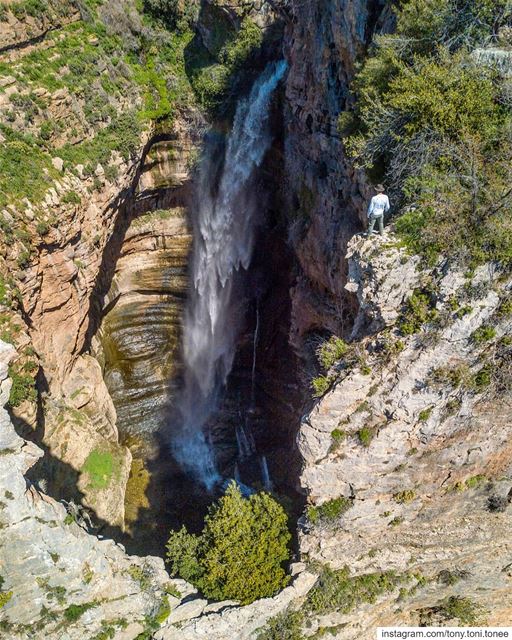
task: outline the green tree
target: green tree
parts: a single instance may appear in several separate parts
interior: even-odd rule
[[[512,265],[512,193],[510,189],[511,171],[512,89],[505,73],[487,52],[486,45],[502,40],[512,25],[512,4],[508,0],[403,0],[397,10],[397,34],[377,37],[370,55],[357,76],[353,89],[357,98],[355,114],[356,128],[346,141],[347,147],[358,165],[365,168],[372,179],[388,183],[393,200],[395,214],[401,214],[396,223],[396,229],[409,248],[434,263],[441,254],[472,265],[494,260],[507,267]]]
[[[144,11],[151,15],[156,19],[162,22],[167,26],[173,29],[186,30],[195,20],[199,11],[199,0],[144,0],[143,5]]]
[[[228,488],[225,495],[209,509],[201,536],[193,536],[183,528],[177,532],[172,532],[167,546],[172,575],[178,575],[193,582],[207,597],[215,600],[232,599],[248,604],[259,598],[272,596],[287,584],[288,580],[283,566],[289,558],[290,553],[288,547],[290,536],[287,525],[287,517],[282,507],[267,493],[254,494],[248,498],[243,497],[237,485],[233,481]]]

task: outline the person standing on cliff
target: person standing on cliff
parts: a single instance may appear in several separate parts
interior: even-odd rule
[[[384,193],[385,190],[382,184],[378,184],[375,188],[376,194],[371,200],[368,210],[368,217],[369,223],[367,237],[368,237],[372,234],[376,222],[378,222],[380,235],[384,235],[384,216],[390,209],[390,204],[388,196]]]

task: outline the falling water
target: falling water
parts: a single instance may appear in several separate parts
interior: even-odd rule
[[[260,319],[259,305],[259,301],[257,299],[256,306],[256,324],[254,333],[253,346],[252,378],[251,379],[251,406],[254,410],[255,406],[255,395],[256,373],[256,367],[257,347],[259,335]]]
[[[268,467],[266,456],[261,456],[260,461],[261,471],[263,486],[266,491],[272,491],[272,484]]]
[[[255,232],[258,221],[258,196],[248,186],[256,168],[260,165],[272,141],[269,117],[272,94],[286,71],[286,62],[270,64],[255,84],[248,98],[240,101],[225,152],[224,166],[219,180],[215,170],[217,164],[212,156],[203,158],[197,189],[194,228],[194,252],[192,264],[192,288],[185,317],[183,342],[184,384],[179,403],[179,425],[173,425],[173,446],[176,460],[210,490],[221,479],[216,468],[211,442],[205,432],[206,423],[216,409],[220,392],[232,368],[239,326],[240,300],[237,289],[239,270],[248,268],[252,254]]]

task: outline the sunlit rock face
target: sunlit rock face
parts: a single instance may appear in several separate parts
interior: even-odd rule
[[[110,290],[105,300],[105,316],[98,336],[106,383],[117,410],[119,431],[123,436],[157,431],[165,418],[165,408],[179,369],[180,322],[187,288],[187,264],[191,238],[184,209],[151,212],[135,219],[127,232]]]

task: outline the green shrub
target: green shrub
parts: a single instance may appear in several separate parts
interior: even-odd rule
[[[483,391],[491,385],[493,376],[493,365],[487,364],[482,367],[473,377],[470,385],[471,389],[478,393]]]
[[[418,332],[425,323],[435,321],[439,315],[435,307],[435,301],[433,295],[429,292],[423,291],[418,289],[414,291],[405,304],[405,309],[398,321],[398,325],[400,330],[403,335],[411,335]]]
[[[138,565],[131,565],[127,572],[133,580],[137,582],[142,590],[145,591],[149,589],[151,585],[151,581],[152,577],[151,571],[145,566],[142,567]]]
[[[349,349],[348,345],[340,338],[332,335],[328,340],[324,341],[318,348],[316,352],[320,365],[326,370],[328,370],[346,355]]]
[[[338,428],[331,432],[332,443],[330,448],[330,452],[333,452],[337,450],[345,439],[347,434],[346,432]]]
[[[418,416],[418,418],[420,422],[424,422],[428,420],[432,413],[433,409],[433,407],[428,407],[420,412]]]
[[[164,623],[167,619],[171,613],[171,609],[168,598],[165,595],[162,599],[157,612],[155,616],[155,621],[160,625]]]
[[[27,400],[31,402],[35,402],[37,398],[37,392],[35,386],[35,380],[33,375],[30,375],[25,368],[17,363],[9,366],[9,376],[12,381],[12,385],[9,398],[9,405],[12,407],[17,407]]]
[[[72,604],[67,607],[64,612],[64,618],[69,622],[75,622],[88,610],[99,605],[95,602],[89,602],[80,605]]]
[[[257,635],[257,640],[305,640],[302,631],[302,625],[304,621],[304,616],[302,612],[288,610],[270,619],[267,623],[266,627]]]
[[[13,594],[12,590],[8,592],[0,592],[0,609],[4,607],[11,599],[13,595]]]
[[[471,336],[471,340],[476,344],[482,344],[491,340],[496,336],[496,330],[492,327],[487,325],[483,325],[477,329],[473,332]]]
[[[351,577],[348,567],[337,571],[324,567],[315,586],[308,595],[306,603],[306,610],[321,615],[332,612],[347,614],[356,607],[364,603],[374,603],[380,595],[394,591],[399,585],[402,580],[392,571],[355,576]]]
[[[224,25],[219,28],[215,34],[214,56],[203,47],[199,46],[197,41],[193,41],[188,49],[187,62],[187,74],[199,103],[207,110],[214,113],[229,100],[229,96],[237,95],[237,85],[241,77],[243,82],[250,74],[252,60],[261,46],[263,39],[262,31],[249,17],[245,17],[242,21],[240,29],[236,32]]]
[[[416,497],[415,491],[411,490],[405,490],[394,494],[393,498],[396,502],[400,504],[406,504],[413,501]]]
[[[360,442],[364,447],[368,448],[376,434],[376,429],[372,427],[362,427],[357,433]]]
[[[442,614],[446,620],[457,618],[462,625],[471,626],[475,625],[478,621],[482,612],[481,607],[469,599],[457,596],[451,596],[438,608],[438,612]]]
[[[36,225],[36,231],[40,236],[44,236],[49,232],[50,228],[49,224],[45,221],[38,221]]]
[[[453,388],[457,388],[461,386],[470,386],[472,377],[469,367],[466,363],[461,363],[461,364],[451,367],[446,366],[437,368],[432,371],[427,380],[428,383],[441,388],[444,386],[449,386]]]
[[[41,200],[52,182],[51,178],[56,176],[56,172],[51,163],[50,157],[41,150],[30,137],[12,131],[4,125],[0,125],[0,131],[6,139],[0,150],[0,207],[5,207],[8,203],[19,202],[23,197],[27,197],[31,202],[37,202]]]
[[[283,567],[290,555],[288,544],[290,537],[287,527],[287,517],[281,506],[267,493],[255,494],[246,499],[242,495],[236,483],[232,482],[223,497],[210,507],[201,536],[190,534],[183,528],[177,532],[172,532],[167,545],[167,555],[172,576],[178,575],[194,584],[209,598],[216,600],[234,599],[246,605],[259,598],[273,596],[289,582]]]
[[[77,205],[81,203],[81,198],[79,194],[75,191],[68,191],[62,198],[62,203],[67,204],[73,204]]]
[[[313,397],[317,398],[322,396],[326,394],[329,390],[333,382],[332,377],[328,376],[318,376],[312,380],[311,384],[313,391]]]
[[[196,18],[199,10],[199,4],[198,0],[143,0],[143,10],[149,14],[154,18],[162,22],[171,29],[177,29],[184,30],[190,27]]]
[[[178,599],[182,599],[182,594],[178,588],[174,585],[171,583],[167,583],[164,588],[165,592],[170,595]]]
[[[352,500],[343,496],[330,500],[318,506],[309,506],[306,511],[307,518],[311,524],[317,525],[320,524],[328,524],[337,521],[353,504]]]
[[[468,489],[474,489],[479,487],[487,483],[487,479],[485,475],[478,474],[480,475],[473,476],[465,480],[465,487]]]

